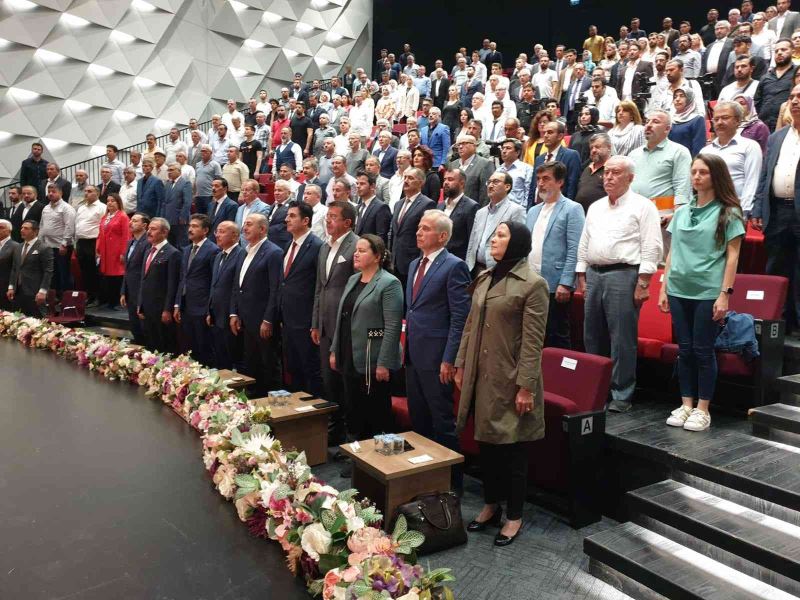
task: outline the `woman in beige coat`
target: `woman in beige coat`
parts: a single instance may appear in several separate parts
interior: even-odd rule
[[[489,525],[500,525],[502,516],[501,500],[507,500],[507,520],[495,538],[495,545],[506,546],[513,542],[522,525],[522,510],[525,497],[530,443],[544,436],[543,391],[541,377],[541,354],[546,326],[549,298],[547,282],[529,267],[527,258],[531,248],[531,236],[524,224],[505,221],[498,226],[491,241],[491,255],[497,262],[495,268],[479,275],[474,282],[472,302],[456,361],[456,384],[462,390],[457,422],[459,431],[463,430],[471,412],[475,415],[475,440],[479,442],[484,485],[485,506],[468,527],[468,531],[482,531]]]

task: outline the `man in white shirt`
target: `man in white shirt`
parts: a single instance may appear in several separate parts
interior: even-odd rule
[[[110,168],[112,173],[112,180],[118,184],[122,183],[123,170],[125,167],[124,163],[118,159],[118,147],[112,144],[106,145],[106,153],[107,161],[101,166]]]
[[[337,154],[346,155],[350,149],[349,138],[349,134],[351,126],[351,122],[349,117],[344,116],[340,118],[339,127],[339,133],[334,139],[335,153]]]
[[[536,91],[536,95],[537,99],[553,98],[555,94],[558,82],[558,75],[555,70],[549,68],[550,60],[546,55],[539,58],[539,70],[532,76],[532,81]]]
[[[701,67],[701,57],[699,53],[691,49],[691,40],[689,35],[681,35],[678,41],[678,45],[679,51],[675,57],[683,62],[684,72],[684,76],[688,78],[695,78],[700,75]]]
[[[669,60],[666,65],[666,76],[670,85],[663,92],[660,98],[660,105],[650,107],[654,110],[664,110],[672,114],[676,113],[673,103],[673,94],[676,89],[691,89],[694,95],[695,114],[705,117],[705,106],[702,100],[703,97],[701,88],[697,80],[689,80],[684,77],[682,62],[676,60]]]
[[[121,209],[130,217],[136,212],[137,204],[137,182],[135,169],[130,166],[125,168],[123,175],[123,182],[120,188],[119,194],[122,201],[122,205]]]
[[[614,363],[611,384],[612,401],[608,410],[623,412],[629,411],[635,389],[639,308],[648,298],[650,280],[662,257],[662,236],[657,209],[650,200],[631,191],[630,186],[634,178],[634,163],[629,157],[613,156],[606,162],[604,170],[604,187],[608,196],[590,204],[578,249],[576,272],[578,279],[577,289],[585,292],[584,340],[587,353],[610,356]],[[620,302],[623,297],[630,297],[633,302]]]
[[[456,65],[453,70],[452,75],[453,84],[460,88],[466,81],[468,76],[467,71],[467,62],[465,57],[459,57]]]
[[[486,66],[481,62],[479,52],[474,51],[471,56],[472,61],[470,66],[472,66],[475,70],[475,77],[485,84],[488,75]]]
[[[227,126],[228,130],[233,129],[233,118],[238,117],[240,124],[244,121],[242,114],[236,109],[236,101],[230,98],[227,102],[227,111],[223,114],[221,118],[221,122]]]
[[[734,81],[726,86],[721,90],[717,100],[719,102],[731,101],[738,95],[743,95],[754,99],[760,81],[752,79],[752,74],[755,66],[755,62],[753,58],[749,56],[744,56],[736,59],[734,65]]]
[[[188,128],[184,132],[183,139],[187,146],[192,145],[192,134],[195,130],[199,133],[200,137],[200,143],[207,143],[207,137],[205,133],[199,128],[198,122],[196,118],[189,118]]]
[[[228,162],[227,149],[231,144],[228,132],[228,127],[224,124],[221,123],[218,127],[216,134],[210,136],[209,144],[212,150],[212,160],[218,163],[222,167]]]
[[[322,196],[322,188],[316,184],[306,184],[304,188],[302,200],[312,208],[313,214],[311,225],[311,232],[325,243],[327,243],[329,239],[325,223],[328,210],[327,206],[321,202]]]
[[[256,105],[256,111],[262,112],[266,115],[271,112],[271,104],[270,104],[267,91],[262,88],[259,92],[259,99]]]
[[[588,104],[596,107],[599,113],[599,117],[598,124],[609,129],[613,127],[615,120],[616,109],[619,103],[614,89],[606,85],[605,80],[601,77],[593,77],[590,89],[584,93],[584,98]]]
[[[366,91],[359,91],[354,94],[355,105],[351,109],[349,113],[351,126],[351,130],[365,138],[370,134],[374,120],[374,112],[370,107],[370,103],[365,102]]]
[[[351,188],[350,201],[354,201],[356,196],[355,187],[356,179],[347,172],[345,156],[335,155],[331,160],[331,169],[332,175],[327,184],[325,189],[327,201],[330,204],[334,199],[334,184],[337,179],[344,179],[350,184]]]
[[[526,163],[522,162],[519,158],[521,152],[522,144],[519,139],[507,138],[501,144],[501,156],[502,162],[496,171],[509,174],[513,182],[511,191],[507,194],[510,200],[523,207],[527,207],[527,201],[533,174],[532,167]]]
[[[71,207],[76,208],[83,201],[85,193],[85,189],[88,184],[88,175],[86,171],[82,169],[75,170],[75,181],[73,182],[69,200]]]
[[[87,307],[92,307],[98,305],[99,280],[98,265],[96,259],[96,242],[99,235],[99,225],[106,212],[106,206],[99,201],[99,196],[97,187],[89,185],[86,189],[84,201],[78,207],[75,213],[75,251],[81,274],[83,285],[87,293]]]
[[[396,159],[398,168],[394,175],[389,179],[388,190],[389,195],[388,202],[390,210],[394,213],[394,207],[401,198],[403,194],[403,189],[404,173],[411,165],[412,159],[411,152],[407,150],[399,150]]]
[[[75,209],[62,199],[61,189],[55,185],[48,185],[46,192],[48,201],[42,211],[39,234],[38,236],[44,247],[52,251],[54,267],[52,285],[59,295],[65,290],[72,288],[72,278],[70,270],[70,261],[72,253],[75,230]]]
[[[182,151],[187,152],[188,150],[187,144],[180,139],[178,129],[174,127],[170,129],[170,130],[168,139],[164,145],[164,150],[166,154],[166,163],[170,164],[176,161],[176,156],[177,152]]]

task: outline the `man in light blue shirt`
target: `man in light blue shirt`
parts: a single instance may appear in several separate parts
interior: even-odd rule
[[[223,166],[228,163],[227,150],[230,145],[230,138],[228,134],[227,125],[220,123],[217,129],[217,134],[209,135],[209,143],[212,149],[212,159],[221,166]]]
[[[533,174],[532,166],[519,160],[522,145],[520,141],[514,138],[506,138],[501,144],[501,155],[502,163],[496,171],[506,173],[512,178],[513,183],[512,188],[508,195],[510,200],[523,207],[527,207],[527,201]]]
[[[425,67],[421,65],[417,65],[417,77],[413,77],[412,80],[414,85],[419,92],[420,99],[430,96],[431,86],[431,80],[425,73]]]
[[[222,172],[219,163],[212,159],[212,147],[208,144],[203,144],[200,151],[201,159],[195,166],[196,177],[195,178],[195,206],[196,212],[207,213],[208,208],[212,195],[211,185],[213,180],[222,176]]]

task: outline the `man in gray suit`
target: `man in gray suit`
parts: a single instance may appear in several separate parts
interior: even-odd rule
[[[326,219],[326,228],[330,242],[322,246],[318,257],[316,285],[312,316],[311,333],[312,341],[320,347],[321,371],[326,399],[337,403],[341,408],[332,415],[332,429],[329,444],[334,445],[345,442],[346,430],[344,416],[346,412],[342,378],[341,374],[331,369],[329,361],[332,340],[335,332],[339,304],[347,281],[354,274],[353,257],[358,237],[352,230],[356,219],[355,209],[350,202],[334,201],[329,204]]]
[[[3,219],[0,222],[0,290],[8,290],[13,263],[13,257],[16,250],[21,244],[11,239],[12,225],[10,221]],[[0,294],[0,310],[10,311],[14,309],[11,302],[5,294]]]
[[[487,183],[489,178],[495,169],[493,162],[476,154],[477,140],[473,135],[463,134],[458,137],[456,145],[459,158],[449,163],[449,170],[458,168],[466,175],[464,194],[477,202],[482,207],[487,205],[489,201]]]
[[[36,221],[27,220],[22,223],[20,231],[23,242],[14,251],[12,267],[6,297],[14,303],[14,308],[29,316],[42,317],[41,306],[45,304],[47,292],[53,273],[53,254],[38,238],[39,226]]]
[[[489,242],[497,226],[501,223],[507,221],[515,221],[521,223],[525,223],[526,216],[525,209],[507,197],[513,186],[513,180],[508,173],[497,171],[490,176],[488,183],[489,204],[479,209],[476,214],[470,237],[465,260],[474,278],[479,273],[488,268],[492,268],[495,264],[489,251]]]
[[[777,15],[768,22],[768,28],[776,32],[777,39],[785,38],[789,38],[796,29],[800,27],[800,13],[789,10],[791,2],[791,0],[778,0],[776,4],[777,11]]]

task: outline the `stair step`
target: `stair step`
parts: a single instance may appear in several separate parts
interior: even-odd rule
[[[775,388],[781,392],[786,392],[798,395],[800,395],[800,374],[795,374],[791,375],[787,375],[776,378],[773,384]]]
[[[792,579],[800,580],[800,527],[676,481],[667,480],[627,493],[633,512],[640,512],[683,532],[736,555],[744,559]]]
[[[633,523],[626,523],[584,539],[584,552],[591,558],[598,561],[670,599],[725,600],[797,600],[797,597],[741,573],[708,557]]]
[[[754,408],[749,411],[749,418],[755,427],[765,427],[773,429],[777,429],[796,434],[800,434],[800,407],[778,403],[770,405]]]

